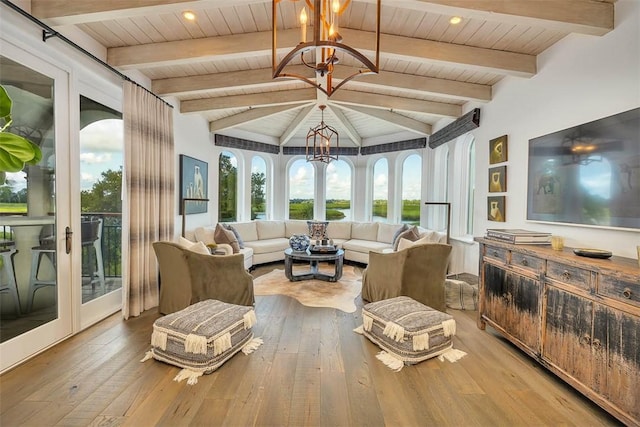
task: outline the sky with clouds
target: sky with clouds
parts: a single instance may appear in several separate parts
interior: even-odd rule
[[[327,199],[351,199],[352,176],[347,162],[338,160],[327,164]],[[308,199],[313,198],[314,169],[312,165],[305,160],[301,159],[294,162],[289,172],[290,192],[290,198]],[[405,161],[403,168],[403,199],[420,199],[421,189],[421,158],[417,155],[411,155]],[[387,159],[382,159],[374,165],[374,199],[387,199],[388,175]]]
[[[119,170],[123,165],[123,140],[124,136],[123,127],[123,121],[115,119],[107,119],[91,123],[80,131],[80,156],[81,190],[91,190],[96,181],[101,179],[102,172],[109,170]]]

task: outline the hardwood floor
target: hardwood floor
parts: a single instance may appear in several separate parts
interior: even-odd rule
[[[153,309],[125,322],[118,313],[0,377],[0,426],[144,426],[165,425],[290,426],[319,425],[424,426],[565,425],[570,426],[617,425],[616,420],[559,380],[490,329],[481,332],[475,325],[475,312],[449,310],[458,323],[454,346],[469,354],[455,364],[434,359],[393,372],[375,358],[378,348],[352,330],[361,324],[360,309],[351,314],[332,309],[306,307],[286,296],[256,297],[257,323],[254,334],[264,339],[264,345],[248,357],[240,352],[214,373],[201,377],[194,387],[172,381],[179,369],[156,361],[139,362],[148,349],[153,322],[158,316]],[[270,270],[268,266],[255,271],[255,276]]]

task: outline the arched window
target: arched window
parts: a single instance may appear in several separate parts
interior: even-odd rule
[[[228,222],[237,221],[237,188],[238,176],[237,159],[234,154],[224,151],[220,154],[219,161],[219,175],[218,198],[219,207],[218,210],[218,222]]]
[[[289,219],[313,219],[314,215],[314,186],[315,174],[312,164],[303,159],[300,159],[293,162],[289,169]]]
[[[373,221],[387,222],[388,187],[388,162],[386,158],[381,158],[374,164],[373,171],[373,193],[372,211]]]
[[[402,179],[401,222],[416,225],[420,225],[421,196],[422,166],[422,160],[420,156],[416,154],[412,154],[404,160],[402,170]]]
[[[475,184],[475,140],[472,140],[469,145],[468,160],[468,167],[469,173],[468,177],[467,200],[467,220],[466,233],[469,235],[473,235],[473,220],[474,206]]]
[[[267,205],[266,195],[267,183],[267,172],[265,160],[259,156],[254,156],[252,160],[251,169],[251,219],[266,219]]]
[[[326,214],[325,218],[328,220],[351,220],[352,216],[351,209],[352,169],[349,163],[343,160],[337,160],[328,164],[326,168]]]

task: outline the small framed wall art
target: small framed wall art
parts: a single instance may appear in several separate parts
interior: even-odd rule
[[[489,147],[490,152],[489,155],[490,164],[495,164],[505,162],[508,160],[508,139],[507,135],[503,135],[494,139],[490,140]]]
[[[505,196],[489,196],[488,199],[487,210],[488,208],[488,220],[498,222],[506,222],[505,203]]]
[[[489,193],[503,192],[507,192],[507,181],[506,177],[507,165],[503,166],[495,167],[489,169],[488,173],[489,185]]]
[[[181,154],[180,159],[180,214],[187,214],[206,213],[208,206],[208,190],[207,186],[208,182],[208,165],[206,162]],[[182,212],[183,199],[203,199],[203,201],[192,201],[184,204],[186,212]]]

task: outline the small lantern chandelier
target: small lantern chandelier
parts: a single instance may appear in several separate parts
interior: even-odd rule
[[[381,0],[376,0],[376,13],[375,46],[372,45],[370,50],[375,50],[375,60],[373,61],[359,51],[343,42],[343,38],[339,31],[339,20],[351,4],[351,0],[331,0],[305,0],[299,15],[295,8],[296,0],[289,0],[285,6],[285,0],[272,0],[272,62],[273,78],[285,77],[299,79],[315,87],[330,97],[334,91],[356,76],[367,74],[377,74],[379,70],[380,20]],[[294,13],[299,17],[300,31],[300,42],[277,64],[277,48],[278,16],[287,16],[287,12]],[[360,64],[355,73],[343,77],[340,83],[333,87],[332,79],[335,67],[339,62],[338,52],[349,55]],[[303,65],[314,70],[316,75],[315,81],[299,74],[285,72],[285,69],[298,55]],[[307,25],[309,21],[313,37],[311,41],[307,41]],[[283,8],[291,8],[284,13],[278,9],[278,4]]]
[[[324,122],[324,113],[325,105],[320,105],[319,107],[322,113],[321,123],[315,127],[310,129],[306,138],[306,161],[318,161],[326,163],[330,163],[333,160],[338,160],[339,140],[339,135],[335,128],[328,125]],[[334,154],[331,154],[332,144],[335,139]]]

